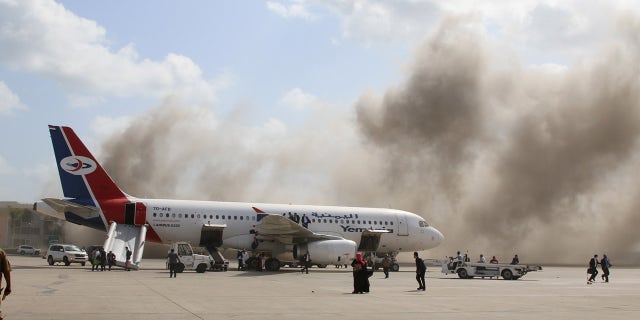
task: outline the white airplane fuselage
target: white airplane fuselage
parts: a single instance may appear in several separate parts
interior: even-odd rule
[[[279,214],[288,218],[290,214],[307,215],[311,221],[308,225],[308,229],[317,233],[333,235],[354,241],[359,244],[362,232],[368,230],[389,230],[389,232],[382,234],[378,252],[419,251],[434,248],[442,242],[443,236],[438,230],[430,226],[419,216],[409,212],[392,209],[349,207],[252,203],[146,199],[137,199],[136,202],[144,203],[146,210],[146,221],[156,232],[162,243],[171,243],[177,241],[188,241],[192,243],[199,243],[202,225],[225,225],[223,241],[223,247],[239,249],[249,248],[254,240],[254,234],[249,232],[258,224],[256,213],[252,208],[258,208],[268,214]]]

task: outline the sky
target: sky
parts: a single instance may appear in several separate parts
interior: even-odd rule
[[[516,250],[540,261],[571,263],[588,259],[593,250],[612,252],[625,263],[640,263],[640,240],[629,227],[640,223],[638,193],[639,126],[640,6],[640,1],[374,1],[107,1],[0,0],[0,126],[6,138],[0,139],[0,200],[30,203],[44,197],[62,196],[46,125],[71,125],[126,193],[141,197],[391,207],[418,213],[443,232],[448,239],[433,255],[453,254],[457,250],[488,254],[487,247],[506,260]]]

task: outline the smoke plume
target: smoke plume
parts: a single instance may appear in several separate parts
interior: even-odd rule
[[[637,264],[640,242],[636,230],[640,221],[640,174],[638,170],[640,126],[640,50],[637,38],[639,23],[621,24],[620,33],[589,58],[564,68],[522,66],[516,59],[505,59],[465,17],[446,18],[418,49],[404,82],[381,93],[363,93],[352,110],[339,110],[328,106],[314,113],[312,120],[299,128],[291,128],[274,118],[258,127],[244,123],[256,106],[240,105],[228,116],[215,115],[213,109],[181,106],[171,101],[135,119],[127,130],[114,136],[103,145],[103,165],[126,192],[136,196],[192,199],[392,207],[419,213],[446,235],[445,243],[431,252],[432,258],[467,250],[474,258],[481,253],[505,260],[517,253],[523,262],[556,263],[582,263],[595,253],[606,253],[618,263]]]

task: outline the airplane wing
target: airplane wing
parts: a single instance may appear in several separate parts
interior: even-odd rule
[[[258,234],[257,238],[262,240],[271,239],[287,244],[293,244],[303,242],[308,242],[318,240],[339,240],[344,238],[337,236],[315,233],[283,216],[276,214],[268,214],[262,218],[256,228]]]
[[[70,212],[79,216],[85,219],[99,217],[99,209],[91,206],[85,206],[74,203],[66,200],[50,198],[45,198],[40,202],[36,202],[34,206],[36,211],[50,216],[64,220],[64,212]]]

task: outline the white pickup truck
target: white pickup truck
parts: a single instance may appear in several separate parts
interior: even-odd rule
[[[535,266],[516,264],[517,265],[507,264],[477,263],[452,260],[442,260],[442,273],[449,274],[457,274],[462,279],[471,279],[475,277],[490,278],[497,278],[501,277],[506,280],[516,280],[525,275],[529,272],[542,270],[542,266]]]

